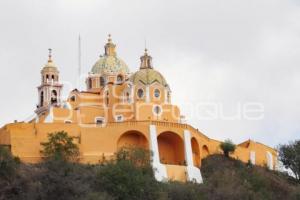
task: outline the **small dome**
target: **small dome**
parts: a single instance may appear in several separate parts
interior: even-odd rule
[[[142,55],[140,59],[141,61],[140,70],[135,73],[130,77],[130,81],[134,84],[136,84],[141,83],[145,85],[149,85],[156,82],[164,86],[164,87],[168,87],[168,85],[164,77],[157,71],[153,69],[152,62],[152,58],[148,53],[147,49],[145,49],[145,52],[143,56]]]
[[[47,49],[49,50],[48,61],[45,65],[42,70],[42,74],[44,72],[58,72],[57,66],[55,64],[52,59],[52,55],[51,52],[52,54],[52,49]]]
[[[54,64],[52,60],[49,60],[47,64],[46,63],[42,70],[42,73],[47,72],[58,72],[57,66]]]
[[[134,84],[136,84],[141,83],[145,85],[149,85],[156,82],[164,86],[165,87],[169,86],[168,85],[165,79],[159,72],[155,70],[150,68],[145,68],[147,69],[141,69],[135,73],[130,77],[130,81]]]
[[[95,74],[108,73],[129,73],[129,69],[128,67],[123,60],[119,59],[116,55],[103,55],[105,56],[101,56],[99,60],[95,63],[91,71],[91,72]]]

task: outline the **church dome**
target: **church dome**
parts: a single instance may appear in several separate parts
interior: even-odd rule
[[[101,58],[96,62],[92,68],[91,72],[95,74],[108,73],[124,73],[128,74],[129,73],[129,69],[127,65],[126,65],[124,61],[117,57],[117,55],[115,51],[116,45],[112,43],[112,41],[110,35],[109,36],[108,41],[105,46],[105,54],[99,57]]]
[[[108,73],[129,73],[129,69],[125,62],[117,57],[116,55],[103,55],[105,56],[100,56],[100,58],[94,65],[91,71],[91,72],[95,74]]]
[[[168,85],[164,77],[157,71],[153,69],[141,69],[135,73],[130,77],[130,81],[135,84],[141,83],[145,85],[149,85],[156,82],[164,86],[164,87],[168,86]]]
[[[165,79],[162,74],[157,71],[153,69],[152,64],[152,57],[148,55],[147,50],[146,48],[145,50],[145,54],[139,59],[141,59],[141,63],[140,70],[136,72],[130,77],[130,81],[135,84],[141,83],[145,85],[149,85],[156,82],[164,86],[165,87],[169,86],[168,85]]]

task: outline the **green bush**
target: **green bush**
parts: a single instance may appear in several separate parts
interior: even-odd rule
[[[73,142],[73,138],[67,135],[69,134],[63,131],[59,131],[61,132],[49,133],[48,136],[48,142],[41,143],[43,149],[41,152],[42,156],[47,160],[56,160],[73,161],[77,161],[79,154],[79,149],[77,145]]]
[[[220,148],[221,148],[223,152],[226,157],[229,157],[230,153],[233,153],[235,151],[236,147],[236,145],[229,139],[226,140],[220,144]]]
[[[296,140],[296,141],[291,142],[288,144],[279,145],[278,147],[279,159],[285,167],[291,170],[294,174],[299,183],[300,183],[300,144],[300,140]]]
[[[8,180],[14,176],[16,175],[17,169],[20,163],[19,159],[13,156],[9,150],[6,147],[0,146],[0,178],[4,178],[4,179]]]
[[[158,183],[154,177],[152,168],[150,164],[150,153],[145,150],[141,149],[123,149],[116,154],[116,159],[108,162],[103,165],[99,170],[97,174],[96,187],[101,191],[105,191],[116,199],[121,200],[136,200],[143,199],[148,200],[157,199],[161,196],[161,191]]]

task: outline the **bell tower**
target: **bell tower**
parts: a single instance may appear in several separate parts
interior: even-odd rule
[[[43,112],[48,110],[51,106],[60,106],[61,102],[61,93],[63,86],[59,81],[59,72],[57,68],[52,59],[52,49],[49,49],[48,61],[41,71],[41,84],[38,88],[38,98],[39,100],[37,106],[36,113],[39,114]]]

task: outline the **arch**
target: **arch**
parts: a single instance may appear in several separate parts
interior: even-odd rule
[[[194,136],[191,140],[192,151],[193,157],[193,162],[194,166],[199,167],[200,167],[200,151],[198,142]]]
[[[203,145],[202,148],[202,157],[201,155],[202,159],[207,157],[209,154],[209,150],[207,146],[208,145]]]
[[[117,83],[121,83],[123,80],[123,76],[119,74],[117,77]]]
[[[104,77],[101,76],[100,79],[100,85],[101,87],[105,85],[105,81]]]
[[[183,139],[177,134],[176,133],[167,131],[162,133],[157,137],[159,152],[161,163],[165,164],[176,165],[185,165],[184,146]]]
[[[144,134],[138,131],[134,130],[130,130],[122,134],[118,140],[117,145],[117,149],[120,149],[126,147],[132,148],[133,147],[139,148],[148,149],[148,141]]]
[[[55,80],[55,76],[53,74],[52,76],[52,80]]]
[[[88,88],[91,89],[92,89],[92,78],[89,78],[88,81]]]
[[[40,94],[40,105],[42,108],[44,101],[44,94],[43,90]]]
[[[56,90],[52,90],[51,95],[51,104],[56,104],[57,102],[57,91]]]

